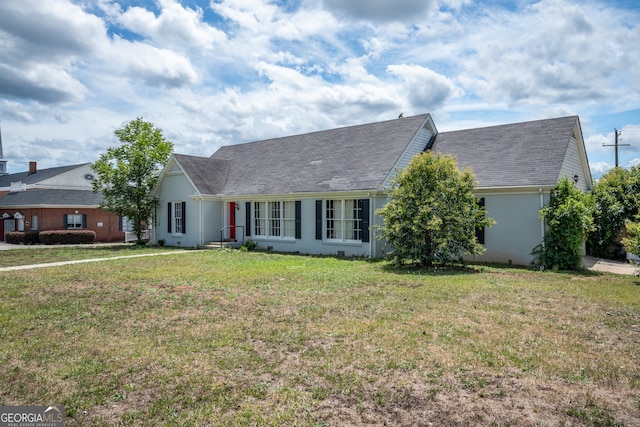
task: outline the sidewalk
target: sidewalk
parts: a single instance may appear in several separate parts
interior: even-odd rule
[[[95,258],[67,261],[16,266],[4,267],[0,267],[0,271],[10,271],[31,269],[84,263],[95,262],[131,258],[157,256],[186,253],[190,253],[194,251],[182,250],[177,250],[158,253],[141,254],[101,258]],[[18,245],[8,244],[5,242],[0,242],[0,251],[5,250],[35,248],[53,248],[58,247],[55,245]],[[117,243],[113,244],[96,244],[82,245],[82,247],[87,247],[91,248],[103,246],[110,246],[125,245],[125,243]],[[131,245],[130,243],[126,243],[126,245]]]

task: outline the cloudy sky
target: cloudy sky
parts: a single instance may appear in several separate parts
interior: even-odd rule
[[[0,122],[4,152],[10,172],[25,171],[32,159],[42,168],[94,161],[107,148],[119,144],[112,131],[138,116],[157,125],[174,144],[176,153],[208,156],[223,145],[396,118],[430,112],[439,131],[444,131],[579,114],[594,179],[614,165],[613,141],[615,128],[621,132],[620,163],[625,167],[640,161],[640,5],[637,0],[73,0],[1,0],[0,5]]]

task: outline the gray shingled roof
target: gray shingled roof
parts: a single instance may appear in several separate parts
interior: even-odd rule
[[[47,205],[50,206],[97,206],[103,199],[102,194],[96,194],[89,190],[74,190],[52,189],[39,189],[8,193],[5,197],[0,198],[0,207],[27,207]]]
[[[221,147],[210,159],[229,161],[229,169],[223,193],[230,195],[258,195],[332,191],[375,190],[379,188],[415,135],[429,116],[429,114],[362,125],[352,126],[305,134]]]
[[[198,191],[202,194],[215,195],[223,192],[226,179],[231,162],[227,160],[218,160],[209,158],[185,155],[175,154],[174,157],[177,162],[189,177]]]
[[[21,182],[27,184],[34,184],[72,170],[86,165],[87,163],[79,164],[67,166],[40,169],[35,173],[31,174],[27,171],[0,176],[0,188],[5,187],[10,187],[11,182]]]
[[[559,175],[578,117],[567,117],[448,132],[439,132],[432,149],[447,154],[452,154],[457,157],[458,165],[461,169],[471,166],[479,182],[478,187],[541,186],[556,185]]]
[[[372,190],[379,189],[403,152],[430,115],[425,114],[406,118],[222,147],[209,158],[175,154],[175,158],[201,194],[250,195],[288,194],[310,192]],[[432,146],[433,150],[456,156],[460,168],[471,166],[478,179],[478,188],[534,186],[549,186],[556,185],[578,117],[567,117],[440,133]]]

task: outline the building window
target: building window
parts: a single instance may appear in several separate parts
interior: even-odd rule
[[[278,237],[281,236],[281,202],[277,201],[278,202],[269,202],[269,208],[270,236]]]
[[[118,231],[128,232],[132,232],[134,228],[133,225],[133,221],[129,218],[126,216],[121,216],[120,219],[120,230]]]
[[[84,229],[85,227],[86,215],[80,214],[66,214],[65,217],[65,229]]]
[[[261,237],[292,238],[296,238],[296,205],[294,201],[272,201],[268,202],[253,202],[253,235]]]
[[[183,234],[183,207],[181,202],[175,202],[173,205],[173,215],[174,225],[173,232],[177,234]]]
[[[267,236],[266,221],[266,202],[254,202],[254,235],[259,236]]]
[[[362,199],[356,199],[354,200],[345,200],[345,235],[347,239],[354,240],[362,240]]]
[[[282,221],[284,229],[283,234],[286,237],[295,237],[296,233],[295,227],[296,221],[296,216],[295,212],[296,206],[294,201],[287,201],[283,203]]]
[[[38,230],[38,217],[37,215],[33,215],[32,217],[31,228],[33,230]]]
[[[326,223],[325,231],[326,231],[325,235],[326,239],[342,239],[342,200],[325,200],[325,225]]]
[[[325,200],[324,219],[324,235],[326,240],[357,241],[363,241],[363,219],[365,214],[363,207],[364,202],[369,202],[365,199],[348,199],[346,200]],[[366,214],[368,221],[368,211]]]
[[[322,238],[323,234],[319,234],[319,229],[324,223],[324,239],[329,240],[354,241],[369,242],[369,199],[348,199],[346,200],[324,200],[324,210],[321,214],[318,210],[321,206],[319,200],[316,205],[316,239]]]
[[[168,202],[168,225],[167,229],[168,233],[177,234],[186,234],[186,202],[180,201],[174,202]]]

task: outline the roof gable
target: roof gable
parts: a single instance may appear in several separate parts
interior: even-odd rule
[[[230,165],[230,162],[226,160],[220,160],[203,157],[175,154],[173,155],[176,162],[191,182],[197,191],[201,194],[213,195],[221,193],[223,191]]]
[[[91,188],[91,182],[87,180],[86,183],[78,180],[75,176],[71,177],[70,173],[77,169],[82,169],[83,175],[86,169],[87,173],[90,172],[90,163],[80,164],[42,169],[37,170],[34,174],[27,171],[0,176],[0,188],[10,188],[12,182],[21,182],[30,186],[37,184],[46,185],[50,184],[53,186],[67,186],[71,183],[75,182],[79,182],[88,188]]]
[[[537,186],[553,186],[557,184],[568,149],[574,134],[574,129],[578,120],[577,116],[566,117],[449,132],[441,132],[437,136],[432,150],[456,156],[460,169],[471,167],[478,180],[478,188]]]

